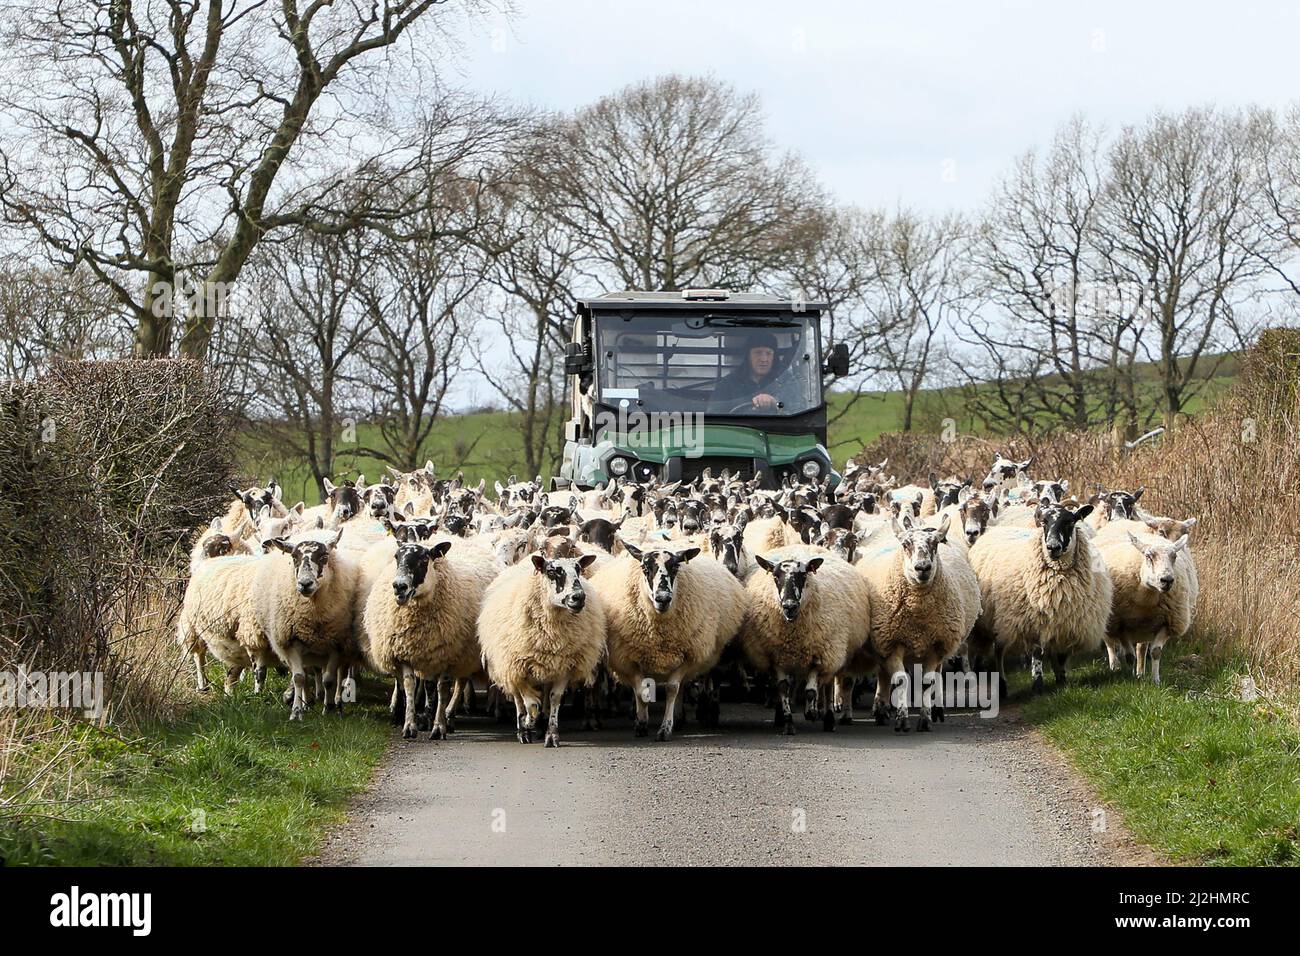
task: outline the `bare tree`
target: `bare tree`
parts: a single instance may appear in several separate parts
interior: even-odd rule
[[[318,491],[323,494],[324,479],[337,473],[339,455],[358,451],[352,433],[368,406],[371,388],[362,359],[363,349],[377,321],[363,301],[360,291],[372,255],[367,234],[354,232],[343,236],[317,236],[306,232],[290,241],[264,246],[253,266],[259,293],[254,299],[258,311],[246,320],[252,325],[247,341],[249,353],[242,358],[259,369],[263,379],[260,406],[252,411],[259,419],[259,431],[271,439],[275,447],[307,465]]]
[[[388,102],[395,82],[420,76],[436,47],[426,30],[404,48],[414,61],[402,74],[391,70],[394,46],[444,0],[399,0],[338,4],[316,0],[33,0],[10,7],[2,22],[6,65],[0,71],[0,127],[8,131],[0,151],[0,204],[7,220],[30,230],[56,264],[89,268],[136,318],[136,350],[141,355],[168,354],[174,341],[174,313],[187,314],[180,350],[201,357],[213,333],[212,295],[236,280],[259,240],[281,226],[351,228],[405,213],[366,204],[384,191],[351,189],[346,196],[357,205],[338,216],[332,189],[301,194],[294,177],[319,156],[337,165],[367,168],[367,162],[338,162],[359,144],[377,141],[385,172],[398,163],[391,157],[419,154],[419,134],[402,135]],[[200,276],[197,296],[179,295],[178,278],[189,269]],[[177,257],[180,249],[211,249],[211,259],[187,263]],[[390,69],[374,70],[387,56]]]
[[[979,227],[975,251],[987,308],[962,326],[965,355],[976,360],[964,365],[965,401],[987,424],[1015,430],[1057,423],[1077,429],[1113,420],[1120,409],[1129,426],[1136,425],[1138,411],[1132,371],[1142,326],[1138,319],[1146,306],[1143,289],[1125,289],[1107,269],[1097,250],[1099,209],[1105,185],[1100,132],[1078,117],[1059,129],[1046,155],[1024,154],[997,188]]]
[[[19,263],[0,266],[0,379],[29,379],[46,368],[52,359],[88,360],[115,357],[120,353],[124,337],[130,337],[116,304],[84,269],[67,273],[34,265]]]
[[[1262,224],[1271,241],[1269,248],[1261,250],[1261,256],[1269,267],[1286,285],[1294,295],[1300,296],[1300,278],[1295,269],[1300,250],[1300,103],[1294,103],[1281,118],[1268,111],[1256,111],[1253,115],[1260,133],[1256,141],[1256,166],[1262,173],[1265,204]]]
[[[1150,347],[1158,367],[1160,403],[1166,425],[1171,423],[1221,363],[1223,349],[1242,345],[1249,329],[1243,309],[1257,281],[1267,270],[1265,251],[1272,240],[1260,213],[1267,196],[1254,159],[1255,145],[1261,133],[1257,116],[1197,109],[1178,115],[1156,114],[1139,127],[1125,128],[1108,152],[1106,186],[1099,214],[1098,244],[1112,285],[1142,291],[1154,337]]]
[[[588,253],[594,279],[603,287],[670,290],[708,283],[747,290],[790,263],[803,222],[821,208],[821,196],[807,168],[793,156],[777,156],[763,136],[763,123],[757,96],[741,94],[716,80],[667,76],[628,87],[554,124],[552,147],[538,153],[551,191],[551,211]]]

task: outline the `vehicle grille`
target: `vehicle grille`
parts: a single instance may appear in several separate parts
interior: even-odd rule
[[[682,479],[689,484],[701,476],[705,469],[709,469],[716,479],[725,468],[732,476],[739,475],[743,481],[753,478],[753,460],[748,458],[720,456],[704,456],[697,458],[684,458],[682,465]]]

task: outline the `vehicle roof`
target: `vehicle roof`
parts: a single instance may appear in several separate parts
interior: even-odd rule
[[[822,312],[827,310],[826,303],[818,301],[797,301],[790,298],[757,293],[730,293],[726,299],[684,299],[680,291],[625,291],[606,293],[600,296],[577,299],[579,311],[588,313],[618,311],[628,308],[686,312],[707,311],[761,311]]]

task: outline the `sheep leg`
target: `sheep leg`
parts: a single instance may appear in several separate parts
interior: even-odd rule
[[[833,703],[837,692],[838,683],[834,678],[821,684],[819,688],[819,710],[822,718],[823,730],[827,732],[835,731],[836,719]]]
[[[1148,646],[1146,642],[1136,643],[1136,656],[1135,673],[1137,678],[1142,678],[1145,673],[1146,654]]]
[[[1066,683],[1067,679],[1066,670],[1068,655],[1064,653],[1059,653],[1053,656],[1053,666],[1055,682],[1057,687],[1063,687]]]
[[[1121,668],[1123,660],[1122,655],[1121,648],[1118,643],[1106,638],[1106,648],[1108,659],[1108,664],[1110,672],[1116,672]]]
[[[934,702],[940,679],[936,662],[932,660],[927,662],[922,678],[922,691],[920,711],[917,726],[918,732],[928,731],[932,729]]]
[[[430,740],[444,739],[448,736],[447,715],[447,705],[450,699],[451,681],[445,674],[437,678],[437,708],[430,733]]]
[[[681,686],[682,675],[678,672],[669,676],[665,684],[666,688],[664,716],[659,729],[655,737],[656,741],[667,741],[671,740],[673,729],[677,702]]]
[[[840,675],[836,680],[835,686],[836,700],[836,710],[842,713],[838,721],[844,725],[852,724],[854,720],[853,711],[853,700],[855,680],[852,676]]]
[[[1151,678],[1153,683],[1159,685],[1161,681],[1160,676],[1160,662],[1163,646],[1169,638],[1169,630],[1163,627],[1156,634],[1154,639],[1150,644],[1148,650],[1151,666]]]
[[[265,688],[265,681],[267,673],[267,666],[262,663],[256,663],[253,669],[254,683],[255,693],[260,694],[264,692]]]
[[[516,709],[517,740],[525,744],[531,743],[531,732],[532,726],[527,717],[528,708],[522,695],[517,693],[513,695]]]
[[[464,688],[464,681],[458,678],[454,683],[450,701],[446,710],[446,720],[448,733],[454,732],[455,726],[454,720],[457,709],[460,703]]]
[[[200,643],[198,647],[193,653],[193,659],[196,667],[197,689],[200,692],[209,692],[210,686],[205,675],[206,657],[206,647]]]
[[[551,687],[550,694],[550,707],[544,747],[559,747],[559,717],[562,701],[567,685],[566,681],[560,680]]]
[[[791,681],[788,676],[777,670],[776,677],[776,694],[777,698],[776,713],[776,723],[784,735],[795,735],[791,694]]]
[[[804,701],[805,707],[804,712],[805,720],[810,722],[815,721],[819,718],[818,703],[818,691],[820,684],[817,672],[813,670],[807,676],[804,692]]]
[[[225,677],[223,689],[226,696],[232,696],[235,691],[235,686],[242,676],[244,669],[243,664],[235,664],[227,667]]]
[[[998,690],[1000,699],[1006,699],[1009,695],[1009,690],[1005,676],[1007,647],[1003,646],[997,649],[997,664]]]
[[[322,696],[322,714],[328,714],[337,709],[336,698],[336,690],[338,682],[339,656],[336,652],[332,652],[327,662],[321,671],[320,679],[320,692]]]
[[[403,695],[403,680],[399,669],[399,673],[394,677],[393,688],[390,697],[390,716],[394,723],[402,723],[404,718]]]
[[[417,720],[416,713],[418,708],[417,687],[417,679],[414,670],[405,665],[399,665],[400,678],[405,698],[405,716],[402,733],[403,739],[414,739],[417,735]]]
[[[1043,692],[1044,688],[1043,650],[1041,645],[1037,645],[1032,649],[1031,656],[1031,664],[1032,690],[1035,694]]]
[[[910,686],[901,651],[896,653],[886,662],[890,677],[890,696],[895,715],[894,726],[895,732],[907,732],[911,729],[908,724],[909,710]]]
[[[643,680],[642,675],[633,673],[631,682],[635,712],[634,734],[638,737],[648,736],[648,723],[649,709],[648,702],[640,691]]]
[[[290,720],[303,721],[306,707],[307,677],[300,654],[291,646],[287,651],[287,661],[292,674],[292,686],[293,694]]]
[[[313,668],[314,684],[314,693],[313,702],[324,694],[324,680],[323,669],[319,668]]]
[[[583,703],[583,730],[599,730],[603,726],[599,715],[600,711],[599,699],[601,692],[600,684],[595,682],[584,687],[582,695]]]
[[[944,662],[942,658],[935,658],[928,669],[934,672],[934,678],[930,706],[932,719],[941,722],[945,722],[945,708],[946,704],[945,687],[943,676],[943,668]]]
[[[873,703],[873,715],[876,726],[884,726],[888,723],[889,715],[889,701],[886,678],[887,672],[883,666],[878,666],[877,670],[876,687]]]

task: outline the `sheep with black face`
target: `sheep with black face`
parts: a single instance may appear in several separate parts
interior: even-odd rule
[[[542,707],[544,687],[548,694],[546,747],[559,746],[559,710],[567,687],[592,683],[605,652],[606,624],[604,609],[597,594],[583,576],[596,560],[596,555],[553,558],[540,551],[503,572],[487,589],[477,624],[483,664],[490,679],[515,701],[518,740],[529,744]]]
[[[970,561],[979,580],[983,608],[971,642],[976,653],[996,647],[999,673],[1003,673],[1006,654],[1031,654],[1034,690],[1043,690],[1043,657],[1051,658],[1058,685],[1066,682],[1066,664],[1070,654],[1094,651],[1102,645],[1114,595],[1111,580],[1081,522],[1093,511],[1089,504],[1073,510],[1061,505],[1042,504],[1034,511],[1035,528],[991,527],[970,550]]]
[[[653,696],[654,681],[667,687],[664,716],[656,740],[671,740],[678,696],[682,683],[710,671],[717,663],[726,644],[737,634],[744,616],[745,596],[741,586],[719,561],[701,553],[701,548],[672,543],[644,550],[624,540],[625,554],[603,564],[591,581],[604,606],[608,627],[608,665],[615,678],[632,688],[637,703],[636,736],[648,734],[648,705]]]

